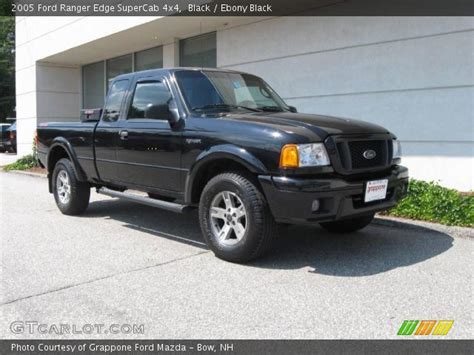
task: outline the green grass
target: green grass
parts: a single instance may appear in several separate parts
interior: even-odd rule
[[[446,188],[441,186],[435,182],[428,182],[411,179],[409,185],[409,193],[395,208],[385,213],[392,216],[435,222],[447,225],[452,225],[468,227],[474,227],[474,194],[462,194],[455,190]]]
[[[19,159],[15,162],[7,165],[3,169],[7,171],[14,170],[27,170],[34,167],[38,167],[39,165],[37,158],[32,154],[29,154]]]

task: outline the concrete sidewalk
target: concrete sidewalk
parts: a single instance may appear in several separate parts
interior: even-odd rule
[[[16,161],[18,158],[17,154],[7,153],[0,153],[0,167],[3,166],[10,164]]]

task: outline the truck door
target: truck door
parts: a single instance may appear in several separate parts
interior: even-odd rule
[[[118,177],[122,183],[128,186],[144,187],[151,190],[164,193],[181,191],[181,144],[182,134],[180,130],[171,127],[167,117],[160,117],[159,112],[156,117],[150,118],[146,113],[147,108],[154,106],[166,107],[172,95],[165,81],[160,77],[137,78],[132,85],[131,92],[127,105],[128,109],[127,115],[120,122],[119,141],[117,145]]]
[[[95,158],[97,171],[99,176],[102,181],[113,182],[117,182],[117,163],[116,146],[119,139],[119,119],[123,110],[126,94],[130,83],[129,79],[122,79],[114,82],[109,91],[106,101],[101,119],[96,128],[94,136]]]

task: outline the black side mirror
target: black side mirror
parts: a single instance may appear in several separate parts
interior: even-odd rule
[[[148,119],[157,119],[164,120],[169,118],[170,114],[167,104],[158,104],[156,105],[150,104],[146,107],[144,117]]]
[[[171,114],[171,116],[169,120],[170,124],[174,124],[180,121],[180,116],[178,108],[176,103],[174,99],[170,99],[168,102],[168,107],[169,111]]]
[[[176,104],[172,99],[167,103],[154,105],[152,104],[148,105],[145,111],[145,118],[152,119],[168,120],[172,124],[176,123],[180,119]]]
[[[290,112],[295,113],[297,113],[297,108],[293,106],[288,106],[290,111]]]

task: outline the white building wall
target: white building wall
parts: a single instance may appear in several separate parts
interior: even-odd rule
[[[396,134],[402,142],[404,153],[403,163],[409,167],[411,177],[427,180],[439,180],[443,185],[464,190],[474,190],[473,129],[474,95],[474,19],[470,18],[346,17],[291,18],[272,19],[219,31],[217,35],[218,66],[254,73],[266,79],[288,103],[297,107],[301,112],[316,113],[356,118],[383,125]]]
[[[411,176],[426,180],[439,180],[443,185],[463,190],[473,190],[473,165],[474,39],[474,18],[349,17],[221,18],[77,17],[25,18],[18,17],[16,55],[18,142],[19,155],[28,154],[37,122],[52,120],[76,120],[81,106],[81,65],[163,44],[164,67],[179,65],[179,39],[211,31],[217,30],[217,62],[219,67],[242,70],[262,76],[278,91],[289,104],[294,105],[302,112],[317,113],[357,118],[383,125],[398,135],[404,146],[404,164],[410,168]]]
[[[152,17],[109,17],[105,18],[97,17],[16,17],[16,81],[17,147],[19,156],[31,153],[33,139],[35,130],[38,122],[56,120],[73,120],[78,119],[81,99],[81,80],[80,63],[74,64],[48,63],[43,60],[52,55],[66,51],[94,40],[115,34],[156,19]],[[122,42],[114,50],[117,55],[131,52]],[[98,46],[88,50],[95,51],[99,61],[108,55]]]

